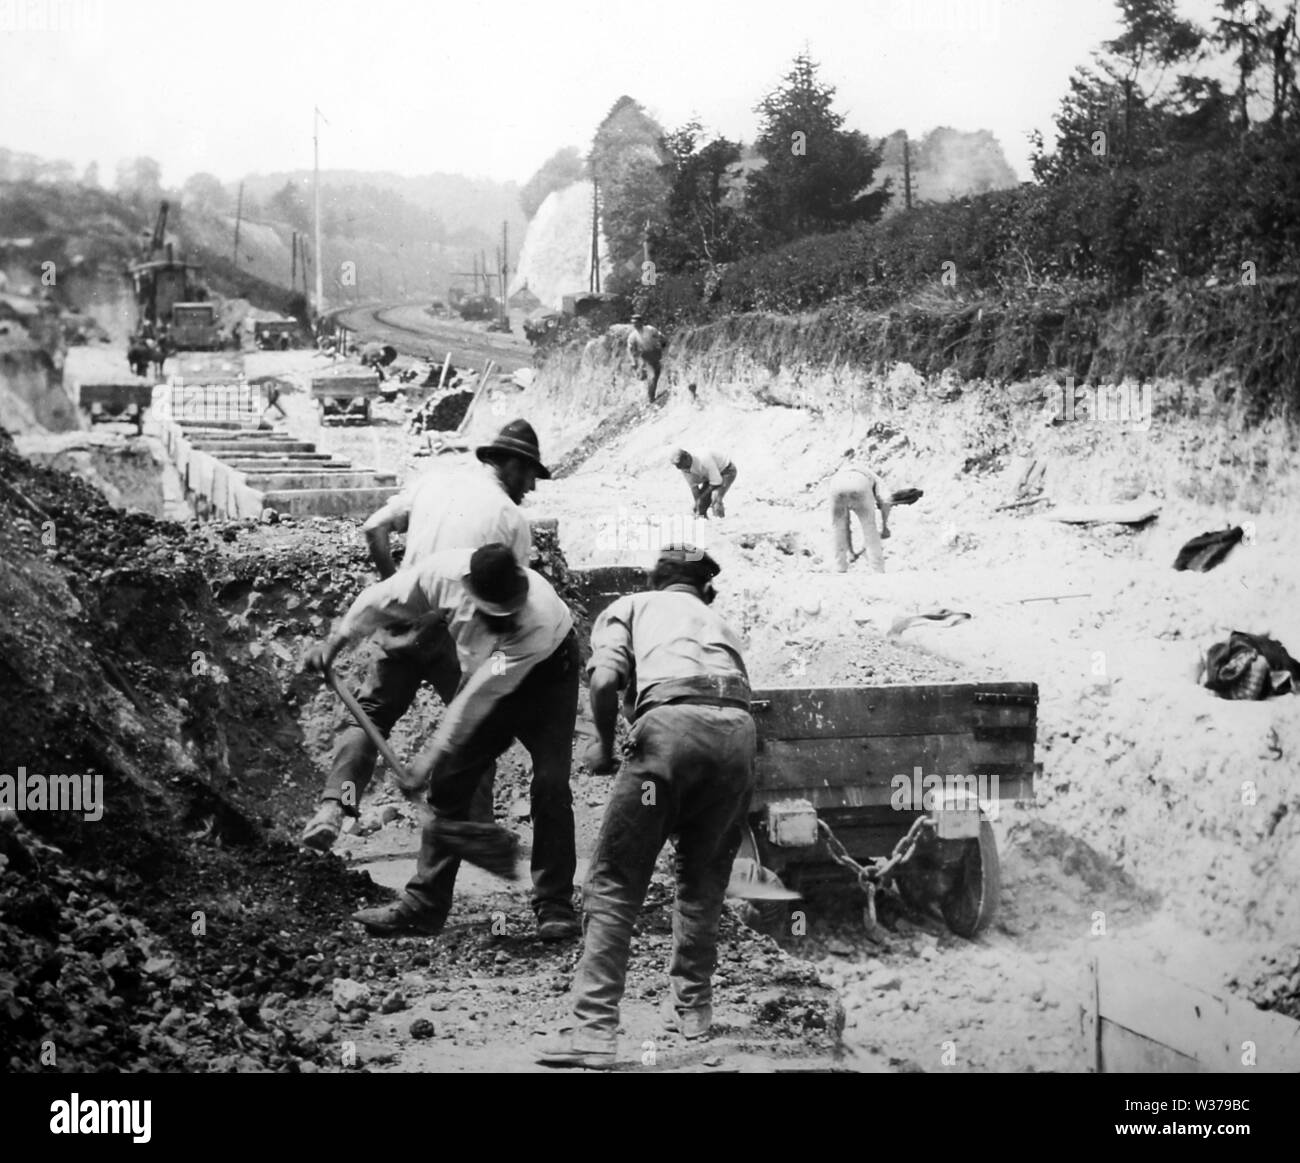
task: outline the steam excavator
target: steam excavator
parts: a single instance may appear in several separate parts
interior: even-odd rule
[[[169,204],[165,199],[161,204],[152,234],[148,238],[141,260],[129,266],[127,273],[132,282],[137,309],[137,323],[131,346],[140,350],[151,344],[163,357],[181,351],[215,351],[224,348],[224,339],[219,326],[216,303],[210,302],[201,266],[176,259],[172,243],[165,241]]]
[[[140,259],[127,267],[136,303],[136,323],[126,354],[133,376],[77,383],[72,393],[77,404],[91,422],[129,421],[140,433],[153,396],[153,379],[161,376],[165,358],[177,353],[218,351],[224,346],[215,303],[209,300],[201,266],[176,259],[172,244],[165,239],[169,204],[163,200],[152,233],[144,237]]]

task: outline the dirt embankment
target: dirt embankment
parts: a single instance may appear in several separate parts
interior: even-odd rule
[[[0,621],[0,696],[8,707],[0,732],[4,775],[23,778],[79,775],[85,793],[78,810],[49,810],[53,804],[6,804],[0,882],[0,1018],[11,1069],[200,1068],[212,1057],[290,1067],[300,1059],[280,1029],[257,1016],[258,1000],[275,980],[281,993],[294,993],[285,975],[322,939],[310,921],[315,902],[367,898],[368,883],[347,880],[338,866],[306,863],[286,844],[258,844],[277,814],[301,803],[316,774],[304,756],[294,715],[268,669],[248,668],[226,640],[226,625],[207,578],[221,576],[217,548],[179,526],[113,510],[91,486],[58,471],[32,466],[17,455],[6,438],[0,448],[0,583],[5,615]]]
[[[0,336],[0,412],[8,429],[17,432],[59,432],[76,430],[79,426],[76,410],[62,387],[61,370],[50,351],[24,334]]]

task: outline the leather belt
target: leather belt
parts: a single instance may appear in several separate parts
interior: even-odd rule
[[[637,720],[646,712],[657,707],[671,705],[700,705],[735,708],[749,711],[751,692],[747,681],[737,676],[695,676],[690,678],[668,679],[656,683],[638,699],[635,714]]]

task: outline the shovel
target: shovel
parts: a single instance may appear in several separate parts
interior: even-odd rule
[[[331,667],[327,665],[324,670],[325,682],[339,697],[362,729],[374,744],[389,766],[399,787],[408,799],[415,800],[419,791],[424,787],[423,783],[415,781],[398,758],[386,739],[366,713],[354,695],[336,679]]]
[[[752,831],[742,824],[742,840],[733,864],[726,892],[727,898],[758,901],[788,901],[802,899],[800,894],[786,888],[777,875],[762,866]]]
[[[755,860],[739,857],[733,863],[731,876],[726,888],[727,898],[755,901],[791,901],[803,899],[799,893],[786,888],[777,875],[765,868]]]
[[[425,782],[415,780],[398,758],[387,741],[350,691],[337,681],[331,667],[327,665],[324,670],[324,676],[327,684],[340,698],[391,768],[396,782],[406,798],[417,806],[426,822],[434,818],[434,811],[430,804],[419,794],[426,786]],[[457,857],[448,855],[441,858],[430,871],[431,875],[439,873]]]

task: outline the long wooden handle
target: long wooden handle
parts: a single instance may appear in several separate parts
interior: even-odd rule
[[[400,786],[405,790],[414,790],[417,786],[382,734],[350,691],[337,681],[331,667],[326,666],[324,672],[327,684],[340,698],[363,730],[375,745],[392,770]]]

